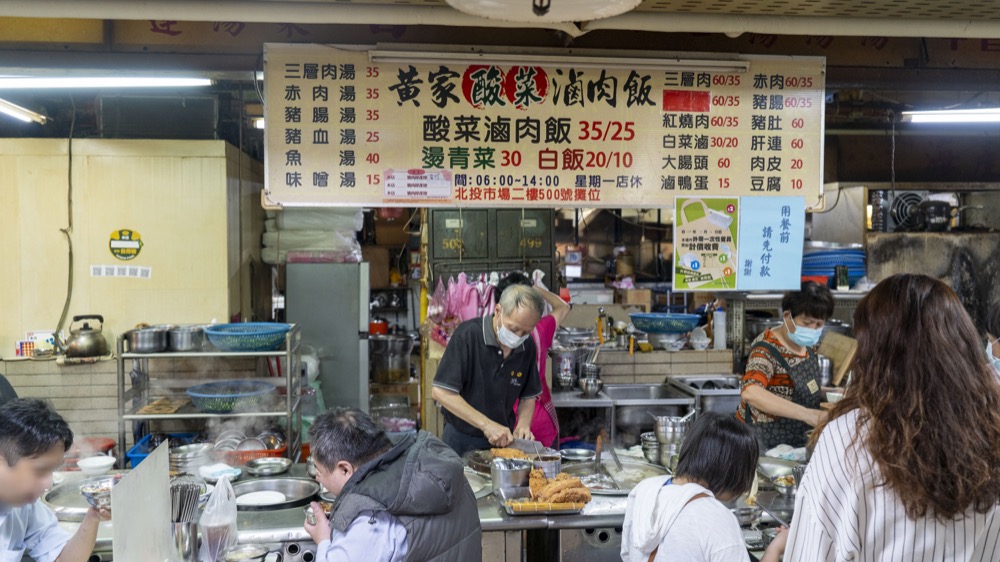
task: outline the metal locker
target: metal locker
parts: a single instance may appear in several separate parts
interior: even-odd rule
[[[489,211],[484,209],[468,210],[434,209],[431,213],[431,256],[433,260],[489,260]]]
[[[552,209],[497,209],[496,214],[496,237],[497,259],[538,258],[551,258],[554,252],[552,232],[554,218]]]

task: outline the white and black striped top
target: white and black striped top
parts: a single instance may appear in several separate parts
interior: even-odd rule
[[[984,514],[969,510],[963,518],[943,523],[930,516],[914,520],[908,518],[903,504],[890,488],[875,486],[881,479],[877,466],[863,447],[849,447],[855,432],[857,415],[855,411],[834,420],[823,431],[797,494],[794,515],[784,561],[791,562],[846,561],[871,562],[903,561],[908,562],[993,562],[1000,561],[1000,505]]]

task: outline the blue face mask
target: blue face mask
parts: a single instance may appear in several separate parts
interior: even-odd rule
[[[988,340],[985,350],[986,354],[990,361],[995,371],[1000,372],[1000,358],[998,358],[993,355],[992,348],[993,344],[998,340]]]
[[[822,328],[812,328],[796,325],[793,320],[792,324],[795,330],[793,333],[786,324],[786,332],[791,341],[800,346],[810,348],[815,346],[819,343],[822,333]]]

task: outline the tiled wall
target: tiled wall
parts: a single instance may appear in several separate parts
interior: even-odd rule
[[[631,355],[624,351],[609,350],[600,353],[596,362],[601,365],[601,377],[605,384],[647,384],[663,382],[667,377],[702,374],[732,374],[732,351],[681,351],[677,352],[657,351],[646,353],[637,352]]]

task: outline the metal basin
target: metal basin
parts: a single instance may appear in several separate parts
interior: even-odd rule
[[[233,487],[236,497],[254,492],[275,491],[285,495],[285,501],[266,505],[244,505],[238,503],[237,507],[238,511],[272,511],[304,506],[314,500],[320,490],[319,484],[314,480],[306,478],[261,478],[235,483]]]
[[[664,384],[658,384],[654,385],[607,385],[603,391],[611,400],[617,404],[624,404],[634,402],[643,402],[658,401],[683,396]]]

